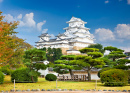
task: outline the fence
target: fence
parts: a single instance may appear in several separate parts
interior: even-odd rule
[[[69,76],[61,75],[63,76],[59,76],[57,77],[59,81],[87,81],[88,79],[89,78],[85,75],[77,75]]]

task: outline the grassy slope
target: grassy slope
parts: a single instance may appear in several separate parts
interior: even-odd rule
[[[16,89],[24,90],[29,89],[56,89],[56,82],[54,81],[50,81],[52,82],[47,81],[43,78],[39,78],[39,81],[36,83],[16,83],[15,88]],[[95,82],[80,82],[66,81],[67,82],[62,81],[58,81],[57,85],[58,89],[79,89],[77,90],[86,89],[94,89],[95,87]],[[3,90],[9,90],[14,88],[14,84],[11,82],[10,81],[10,76],[5,76],[5,80],[4,84],[0,85],[0,91]],[[101,90],[105,89],[109,90],[107,89],[116,90],[124,90],[124,89],[128,90],[129,89],[130,91],[130,85],[121,87],[107,87],[103,86],[103,83],[102,85],[99,81],[97,84],[97,89],[101,89]]]

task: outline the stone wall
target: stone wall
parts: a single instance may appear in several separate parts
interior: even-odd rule
[[[66,49],[67,50],[69,50],[69,48],[61,48],[62,52],[63,55],[67,55]]]

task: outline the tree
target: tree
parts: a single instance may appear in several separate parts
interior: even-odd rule
[[[62,50],[59,48],[49,48],[51,47],[47,48],[48,49],[44,48],[39,50],[46,51],[46,56],[48,61],[52,63],[53,63],[57,60],[60,59],[61,55],[62,57]]]
[[[65,55],[61,56],[61,59],[55,61],[55,63],[54,68],[58,69],[62,69],[69,70],[71,77],[74,75],[72,71],[73,69],[77,69],[78,67],[77,63],[76,65],[77,61],[75,59],[75,55]]]
[[[104,50],[102,45],[97,43],[98,44],[89,45],[88,48],[96,48],[100,50],[98,51],[104,54],[105,51]]]
[[[13,55],[13,51],[16,47],[16,43],[15,45],[14,41],[11,36],[14,34],[18,33],[13,30],[16,28],[17,28],[18,22],[15,22],[11,23],[13,22],[8,23],[3,21],[4,16],[1,15],[2,12],[0,12],[0,65],[6,65],[8,60],[10,60],[11,56]]]
[[[46,59],[46,52],[44,51],[42,51],[38,49],[34,48],[35,49],[32,49],[25,51],[24,59],[25,58],[24,62],[27,67],[30,68],[31,72],[30,73],[32,81],[33,82],[34,82],[33,77],[33,76],[35,73],[34,74],[35,71],[33,70],[37,70],[38,71],[40,69],[46,69],[46,65],[39,63],[37,62],[42,61]]]
[[[104,55],[100,52],[99,51],[98,53],[99,49],[93,48],[84,48],[78,51],[82,52],[80,53],[85,53],[88,55],[80,55],[76,56],[76,60],[78,60],[77,64],[81,67],[88,72],[88,81],[91,81],[91,70],[93,67],[98,68],[100,68],[106,64],[102,61],[104,60],[97,59],[103,56]]]
[[[117,60],[116,64],[113,68],[119,69],[128,70],[130,67],[130,66],[125,65],[129,63],[130,63],[130,60],[126,59],[120,59],[118,60]]]
[[[17,48],[16,46],[14,50],[13,48],[13,52],[12,50],[13,54],[9,61],[8,62],[9,65],[14,68],[20,68],[18,67],[23,66],[23,58],[24,60],[23,56],[25,51],[32,48],[32,46],[24,41],[23,39],[19,38],[14,35],[13,34],[12,39],[13,39],[15,44],[16,44]]]
[[[123,50],[116,48],[117,47],[107,46],[109,47],[104,47],[104,50],[109,50],[110,52],[108,56],[110,58],[115,62],[117,58],[118,59],[124,57],[125,57],[127,56],[123,54]]]

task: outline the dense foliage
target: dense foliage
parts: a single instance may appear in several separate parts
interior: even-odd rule
[[[0,84],[3,84],[4,80],[4,75],[0,70]]]
[[[65,74],[69,73],[69,71],[64,69],[56,68],[55,68],[52,70],[60,74]]]
[[[49,81],[56,81],[57,78],[56,75],[52,74],[47,74],[45,77],[46,80]]]
[[[31,82],[29,83],[33,82],[31,83],[39,81],[38,80],[38,73],[36,71],[32,70],[31,70],[28,68],[18,68],[20,69],[16,69],[11,75],[11,80],[13,83],[15,78],[15,82],[18,83],[24,83],[22,82],[27,83],[28,83]],[[33,80],[32,82],[32,78],[33,76]]]
[[[0,67],[1,66],[11,65],[9,66],[13,68],[18,68],[22,66],[23,65],[22,60],[23,62],[23,55],[25,50],[32,47],[31,45],[25,42],[24,41],[24,40],[17,37],[14,35],[18,32],[13,31],[18,27],[16,26],[20,23],[18,22],[9,22],[11,23],[5,22],[3,21],[4,17],[4,16],[1,15],[2,12],[0,12]]]
[[[128,82],[130,85],[130,70],[125,71],[127,72],[128,76]]]
[[[105,52],[102,45],[97,43],[98,44],[89,45],[88,48],[95,48],[99,49],[99,52],[104,53]]]
[[[75,55],[63,55],[63,57],[62,55],[60,59],[55,61],[54,69],[55,68],[56,69],[60,69],[69,70],[71,76],[73,76],[74,75],[72,71],[72,70],[77,68],[79,66],[75,64],[78,62],[76,61],[75,60]]]
[[[128,83],[127,79],[128,80],[127,72],[126,74],[125,71],[118,69],[111,69],[106,71],[105,71],[100,74],[102,84],[103,83],[105,84],[103,85],[110,86],[123,86],[127,84]]]
[[[91,81],[91,70],[93,67],[98,68],[102,68],[105,64],[103,60],[101,59],[100,58],[104,55],[100,52],[99,51],[98,53],[99,49],[93,48],[84,48],[80,50],[81,53],[85,53],[88,55],[80,55],[76,56],[76,60],[78,60],[78,66],[82,67],[82,68],[88,72],[88,81]]]
[[[46,52],[35,48],[32,49],[25,51],[24,59],[25,57],[24,61],[25,65],[30,69],[32,73],[30,73],[30,75],[33,83],[34,82],[35,82],[33,78],[33,74],[34,70],[38,71],[40,69],[44,70],[45,69],[48,67],[44,64],[43,63],[43,62],[46,58]]]
[[[59,48],[49,48],[51,47],[47,48],[48,49],[44,48],[39,50],[46,51],[46,56],[48,61],[52,63],[53,63],[57,60],[60,59],[61,55],[62,57],[62,50]]]
[[[105,71],[112,69],[113,68],[107,67],[105,68],[104,68],[97,72],[99,73],[97,74],[100,79],[100,74]]]
[[[12,71],[13,72],[12,68],[11,70],[9,65],[5,65],[7,66],[2,66],[0,69],[0,71],[7,75],[11,75]]]

